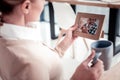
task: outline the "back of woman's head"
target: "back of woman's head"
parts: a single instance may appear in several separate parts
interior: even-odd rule
[[[13,11],[16,6],[21,4],[25,1],[27,0],[0,0],[0,24],[2,21],[2,15],[7,15],[11,13],[12,11],[13,13]],[[33,0],[29,0],[31,1]]]
[[[2,14],[8,14],[12,12],[15,6],[16,6],[23,3],[25,0],[0,0],[0,12],[2,12]]]
[[[0,0],[0,25],[2,25],[2,18],[3,16],[1,15],[6,14],[10,14],[13,10],[15,6],[20,4],[24,2],[26,0]]]

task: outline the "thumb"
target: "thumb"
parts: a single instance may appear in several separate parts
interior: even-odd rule
[[[90,55],[89,57],[88,55],[88,57],[84,62],[87,64],[93,59],[95,55],[95,51],[93,49],[92,52]]]
[[[76,25],[73,25],[70,29],[73,31],[77,29],[78,28],[78,24],[74,24]]]

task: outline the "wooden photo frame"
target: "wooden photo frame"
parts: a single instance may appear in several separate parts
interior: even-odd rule
[[[75,23],[76,25],[77,23],[78,27],[74,33],[74,34],[79,36],[82,37],[91,39],[96,40],[98,40],[101,36],[103,24],[104,19],[105,15],[96,14],[86,13],[82,13],[78,12],[77,15]]]

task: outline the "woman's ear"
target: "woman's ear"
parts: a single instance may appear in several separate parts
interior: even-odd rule
[[[31,8],[31,4],[30,0],[25,0],[23,4],[22,5],[22,11],[24,14],[28,14],[29,13]]]

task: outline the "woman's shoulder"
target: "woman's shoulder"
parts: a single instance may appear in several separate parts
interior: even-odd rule
[[[8,52],[9,50],[10,54],[8,55],[14,55],[14,57],[19,58],[22,60],[29,58],[32,60],[32,59],[35,60],[35,59],[41,61],[42,61],[48,65],[51,66],[53,66],[53,64],[50,63],[58,64],[57,65],[61,63],[61,60],[58,54],[53,51],[48,47],[44,45],[40,42],[38,41],[24,40],[10,40],[0,39],[0,43],[2,43],[2,45],[0,45],[1,47],[7,49]]]
[[[0,47],[5,47],[10,54],[8,56],[13,55],[14,55],[13,58],[15,59],[14,64],[24,65],[28,64],[29,66],[33,66],[35,65],[41,67],[42,67],[42,66],[46,68],[51,76],[49,77],[54,78],[56,76],[58,76],[59,77],[62,72],[61,60],[58,55],[55,54],[57,53],[55,53],[46,46],[42,45],[41,42],[28,41],[24,40],[6,40],[0,39],[0,43],[4,44],[2,45],[5,45]],[[7,56],[3,56],[6,57],[7,57]],[[14,65],[13,66],[14,68]]]

